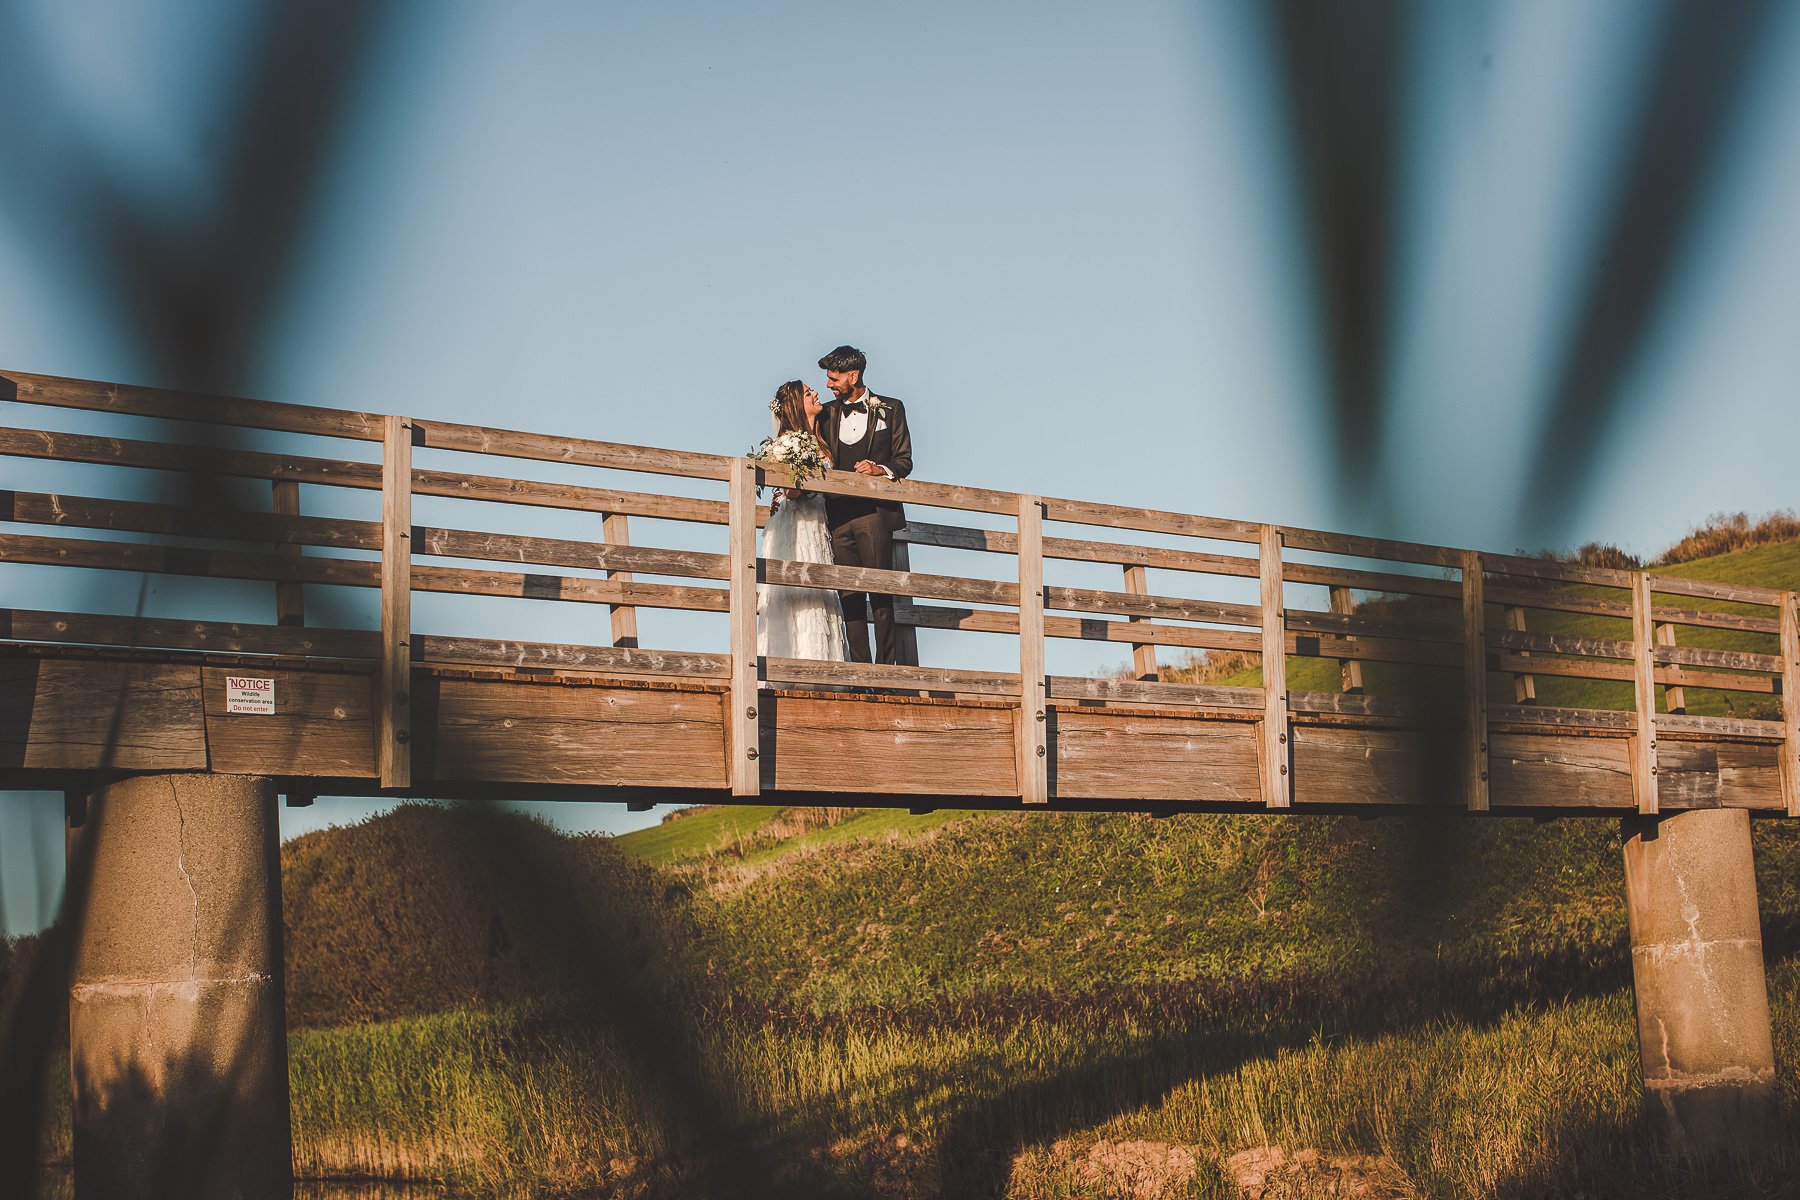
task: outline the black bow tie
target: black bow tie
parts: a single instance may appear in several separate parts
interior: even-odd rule
[[[862,401],[855,401],[853,402],[845,402],[843,406],[843,411],[847,413],[854,412],[859,412],[867,414],[868,410],[866,402]]]

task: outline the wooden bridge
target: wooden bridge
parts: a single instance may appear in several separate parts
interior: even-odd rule
[[[1039,804],[1105,809],[1389,809],[1431,805],[1542,813],[1646,813],[1718,806],[1800,816],[1800,736],[1792,703],[1776,721],[1687,714],[1690,689],[1784,699],[1800,688],[1795,593],[967,486],[834,475],[815,490],[904,500],[911,513],[903,544],[951,549],[972,571],[931,574],[759,559],[757,487],[788,480],[751,460],[367,413],[206,396],[0,372],[0,395],[46,414],[109,413],[159,437],[70,432],[50,420],[0,430],[0,455],[111,467],[113,497],[142,495],[144,478],[230,477],[267,483],[260,512],[41,490],[0,492],[0,563],[63,566],[72,597],[92,570],[271,583],[266,623],[133,617],[43,608],[0,610],[0,787],[73,787],[96,772],[206,771],[274,777],[292,800],[319,793],[465,797],[555,796],[634,803],[723,800],[965,806]],[[1014,636],[1017,670],[975,670],[949,663],[896,667],[756,657],[756,583],[892,592],[904,627]],[[412,629],[412,594],[422,592],[610,605],[611,645],[550,644]],[[594,513],[591,542],[415,524],[417,496]],[[1262,686],[1208,686],[1159,680],[1157,647],[1234,652],[1260,659]],[[653,608],[727,614],[723,645],[658,649],[638,645],[637,610]],[[303,610],[307,584],[380,589],[380,630],[312,627]],[[1114,679],[1046,674],[1046,645],[1063,638],[1111,643],[1131,652],[1132,670]],[[1613,680],[1629,708],[1579,709],[1535,704],[1538,679]],[[647,520],[712,529],[717,548],[685,551],[636,544]],[[519,477],[546,462],[638,477],[639,489]],[[1310,657],[1341,663],[1339,691],[1288,688],[1289,663]],[[1695,628],[1762,635],[1766,654],[1682,644]],[[1534,632],[1559,613],[1610,619],[1617,638]],[[1116,571],[1114,588],[1059,586],[1045,575],[1072,563]],[[344,491],[381,496],[375,520],[332,516]],[[277,451],[241,448],[240,430],[289,435]],[[1364,683],[1367,664],[1392,664],[1387,691]]]
[[[939,574],[770,560],[757,556],[758,485],[791,482],[749,459],[2,372],[0,402],[35,419],[0,430],[0,456],[49,462],[9,472],[49,482],[0,492],[0,581],[52,600],[0,608],[0,788],[62,789],[68,797],[70,1004],[76,1186],[85,1197],[290,1195],[276,805],[326,793],[440,797],[991,807],[1371,813],[1436,809],[1621,817],[1646,1108],[1674,1144],[1703,1152],[1754,1142],[1770,1109],[1775,1069],[1747,818],[1800,814],[1800,620],[1794,593],[983,488],[833,474],[815,490],[905,500],[904,544],[968,568]],[[756,594],[759,583],[896,594],[903,628],[950,652],[979,634],[1009,638],[1005,671],[944,663],[880,666],[757,657]],[[609,606],[610,646],[474,636],[478,624],[415,631],[411,605],[420,594]],[[191,617],[145,616],[92,580],[103,573],[184,578]],[[1259,686],[1171,682],[1156,656],[1164,648],[1240,654]],[[378,591],[379,629],[320,627],[307,588]],[[638,614],[661,609],[714,614],[710,645],[641,646]],[[1130,650],[1131,670],[1107,678],[1048,673],[1047,657],[1079,640]],[[553,512],[526,534],[469,529],[497,504]],[[1615,708],[1541,704],[1564,679]],[[590,514],[591,539],[542,536],[571,513]],[[414,504],[474,516],[441,526],[420,523]],[[216,612],[247,589],[261,619]],[[636,545],[648,529],[702,549]],[[1331,691],[1289,687],[1290,675],[1335,681]]]

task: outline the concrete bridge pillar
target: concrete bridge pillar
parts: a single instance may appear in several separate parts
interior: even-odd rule
[[[1755,1143],[1771,1114],[1774,1071],[1772,1037],[1747,810],[1703,809],[1659,816],[1629,817],[1624,820],[1624,857],[1635,996],[1647,1115],[1673,1149],[1700,1156]]]
[[[74,944],[70,996],[75,1186],[83,1200],[162,1197],[288,1199],[292,1186],[278,859],[277,796],[269,780],[243,776],[172,774],[129,778],[107,787],[70,812],[70,887],[86,887],[85,911]]]

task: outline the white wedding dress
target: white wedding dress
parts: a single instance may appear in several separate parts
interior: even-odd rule
[[[758,654],[771,657],[843,661],[847,660],[847,641],[838,593],[829,589],[763,585],[758,590]],[[788,495],[779,500],[764,530],[763,558],[826,564],[833,562],[823,494],[803,493],[798,496]]]

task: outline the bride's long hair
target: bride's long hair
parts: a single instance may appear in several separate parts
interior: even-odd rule
[[[770,406],[777,419],[777,435],[796,430],[805,431],[809,428],[806,418],[804,397],[805,386],[802,380],[792,380],[780,385]],[[824,444],[823,431],[814,430],[815,436]]]

